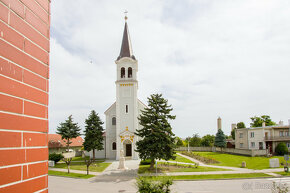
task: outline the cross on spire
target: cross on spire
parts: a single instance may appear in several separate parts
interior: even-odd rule
[[[124,12],[125,18],[125,22],[128,18],[128,15],[127,17],[128,11],[126,9]]]

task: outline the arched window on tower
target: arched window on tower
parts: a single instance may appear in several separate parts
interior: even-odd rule
[[[128,69],[128,78],[132,78],[132,68],[130,66]]]
[[[112,145],[112,150],[116,150],[116,142],[113,142]]]
[[[125,68],[123,66],[121,69],[121,78],[125,78]]]
[[[113,117],[112,120],[112,125],[116,125],[116,117]]]

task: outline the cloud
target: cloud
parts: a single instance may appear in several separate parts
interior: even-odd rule
[[[231,123],[243,121],[249,126],[250,116],[269,114],[277,123],[280,119],[285,121],[290,117],[288,108],[290,104],[289,76],[290,66],[290,8],[288,1],[261,0],[231,1],[161,1],[98,1],[80,0],[69,2],[60,0],[52,2],[51,43],[50,115],[50,132],[54,132],[58,124],[72,114],[76,121],[83,127],[83,122],[91,110],[95,109],[104,118],[103,112],[115,101],[115,92],[116,66],[114,61],[119,54],[124,23],[122,12],[126,9],[130,12],[128,21],[134,54],[139,62],[139,70],[138,74],[139,86],[138,96],[144,103],[149,95],[157,92],[162,93],[173,107],[177,118],[172,123],[175,132],[178,136],[185,137],[194,133],[202,135],[216,133],[216,119],[221,115],[224,131],[229,135]]]

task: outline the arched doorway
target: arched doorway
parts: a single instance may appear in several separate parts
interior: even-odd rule
[[[132,155],[132,142],[128,139],[126,139],[123,143],[124,156],[127,157],[131,157]]]

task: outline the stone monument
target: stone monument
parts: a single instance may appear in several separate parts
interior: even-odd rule
[[[119,165],[118,169],[121,170],[127,170],[128,169],[125,165],[125,161],[124,152],[121,148],[120,154]]]
[[[270,168],[279,168],[280,164],[279,166],[279,159],[277,158],[272,158],[274,159],[269,159]]]

